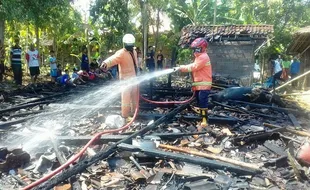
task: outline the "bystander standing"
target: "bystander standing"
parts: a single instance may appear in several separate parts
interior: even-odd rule
[[[297,57],[295,57],[294,56],[293,61],[291,65],[290,72],[292,79],[296,78],[299,75],[300,71],[300,64],[301,64]],[[295,88],[298,87],[298,80],[296,80],[292,82],[292,86]]]
[[[31,78],[31,81],[33,85],[36,85],[37,79],[40,74],[39,61],[39,54],[38,50],[35,49],[34,44],[31,44],[29,49],[26,55],[26,59],[28,64],[29,69]]]
[[[17,85],[22,85],[22,75],[23,77],[22,68],[22,60],[21,62],[22,49],[19,45],[19,38],[15,38],[15,45],[11,48],[10,55],[11,66],[13,71],[14,79],[14,80]]]
[[[50,66],[50,72],[51,80],[52,82],[56,82],[56,79],[58,75],[57,72],[57,67],[55,53],[52,49],[50,52],[49,62]]]
[[[158,70],[162,70],[163,68],[164,57],[161,50],[160,49],[157,55],[157,64]]]
[[[146,65],[149,71],[151,72],[155,71],[155,64],[154,53],[153,46],[149,46],[148,49],[148,51],[146,59]]]

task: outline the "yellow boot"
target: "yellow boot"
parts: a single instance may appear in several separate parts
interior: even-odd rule
[[[200,125],[201,128],[204,128],[208,126],[207,119],[207,113],[208,109],[206,108],[202,108],[201,107],[200,112],[202,119],[202,121]]]

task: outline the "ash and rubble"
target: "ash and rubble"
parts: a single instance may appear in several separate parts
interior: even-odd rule
[[[61,174],[54,178],[58,178],[41,185],[37,189],[112,189],[145,189],[149,190],[162,189],[188,189],[192,190],[207,189],[229,189],[233,190],[242,189],[309,189],[309,166],[300,160],[297,155],[300,148],[307,140],[310,135],[307,131],[309,118],[307,110],[302,110],[292,102],[287,102],[263,89],[255,89],[247,87],[238,87],[238,82],[221,78],[215,81],[217,88],[213,88],[208,112],[209,118],[209,126],[201,131],[197,131],[197,124],[202,119],[193,109],[194,101],[189,105],[155,105],[146,103],[140,100],[140,109],[138,117],[128,130],[118,133],[104,135],[88,148],[85,154],[73,165],[66,170],[79,167],[97,155],[109,150],[114,145],[113,151],[107,158],[99,160],[69,178],[63,178]],[[69,90],[46,88],[43,94],[37,93],[38,101],[34,101],[27,90],[28,102],[18,102],[20,95],[9,96],[8,92],[4,97],[10,97],[10,101],[3,100],[2,107],[7,110],[2,112],[1,135],[0,168],[1,172],[0,189],[18,189],[36,180],[49,173],[68,160],[75,154],[91,139],[94,134],[113,127],[104,123],[109,115],[118,115],[120,110],[120,101],[100,109],[87,118],[75,118],[73,122],[54,133],[52,138],[46,138],[33,145],[31,151],[22,149],[23,145],[10,144],[13,138],[23,133],[30,136],[38,132],[36,128],[32,128],[28,126],[31,119],[37,115],[54,108],[53,103],[60,104],[67,101],[67,97],[97,86],[93,85]],[[158,101],[185,100],[191,96],[190,85],[182,81],[174,82],[172,86],[166,85],[166,80],[157,80],[151,87],[147,84],[141,86],[141,94],[145,97]],[[48,91],[60,94],[53,99],[43,100],[44,96],[54,96]],[[129,141],[119,142],[127,137]],[[17,109],[8,109],[7,104],[12,107]],[[11,104],[18,101],[17,105]],[[151,130],[142,131],[146,128]],[[134,138],[129,138],[134,134]]]

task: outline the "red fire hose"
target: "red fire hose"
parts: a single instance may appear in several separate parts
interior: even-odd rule
[[[166,105],[173,104],[184,104],[188,103],[194,99],[195,97],[195,92],[193,92],[193,94],[190,99],[189,99],[182,101],[171,101],[167,102],[163,101],[154,101],[147,99],[142,96],[140,96],[141,99],[147,102],[154,104],[162,105],[163,104],[168,104]]]
[[[72,157],[64,164],[59,167],[47,175],[32,183],[23,188],[22,190],[29,190],[37,186],[51,178],[61,171],[66,168],[70,165],[80,157],[81,157],[90,145],[95,141],[105,134],[118,132],[126,129],[129,128],[129,127],[134,121],[135,120],[139,110],[139,95],[138,93],[137,102],[134,115],[131,121],[121,128],[112,130],[107,130],[96,134],[83,148],[79,153]],[[138,92],[139,93],[139,89]]]

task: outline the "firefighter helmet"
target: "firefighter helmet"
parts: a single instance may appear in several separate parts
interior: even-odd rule
[[[135,37],[131,34],[125,34],[123,38],[123,42],[125,45],[129,45],[133,46],[135,43]]]
[[[203,38],[198,38],[194,40],[191,44],[190,48],[194,49],[196,53],[197,52],[198,53],[203,52],[207,49],[208,45],[208,42]]]

